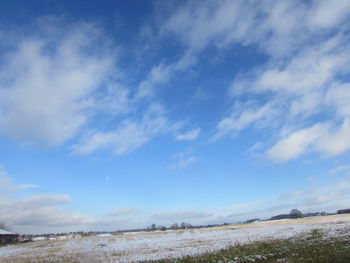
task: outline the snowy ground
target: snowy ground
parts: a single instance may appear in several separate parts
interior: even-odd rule
[[[336,235],[345,229],[350,230],[350,215],[339,215],[332,216],[280,221],[262,222],[243,225],[233,225],[214,228],[157,232],[146,232],[132,233],[117,235],[105,235],[86,237],[71,236],[64,239],[61,237],[56,240],[44,240],[23,244],[6,246],[0,248],[0,262],[62,262],[59,260],[65,259],[70,260],[74,259],[74,262],[132,262],[170,257],[178,257],[184,255],[201,253],[221,249],[233,244],[252,242],[261,240],[289,238],[315,229],[319,229],[323,230],[330,235]]]

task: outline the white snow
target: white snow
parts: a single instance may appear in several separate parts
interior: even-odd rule
[[[26,261],[30,255],[33,258],[45,258],[47,262],[53,261],[59,257],[68,255],[71,257],[76,257],[77,262],[133,262],[143,260],[152,260],[169,257],[179,257],[183,255],[190,255],[222,249],[229,245],[240,244],[262,240],[288,238],[317,229],[323,230],[330,235],[339,235],[343,229],[350,229],[350,215],[346,216],[329,216],[321,218],[267,222],[261,222],[244,225],[233,225],[222,227],[202,229],[183,230],[160,232],[142,232],[119,235],[98,235],[86,237],[77,236],[73,237],[69,236],[64,240],[57,239],[48,241],[46,240],[23,244],[13,245],[0,248],[0,262],[12,262],[13,259]]]
[[[1,229],[0,230],[0,235],[12,235],[15,234],[8,231]]]
[[[38,237],[33,237],[32,240],[35,241],[41,241],[47,239],[43,236],[36,236]]]

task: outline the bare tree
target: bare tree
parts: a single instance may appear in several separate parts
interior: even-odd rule
[[[184,222],[183,221],[180,225],[181,228],[184,229],[190,228],[193,226],[191,224]]]
[[[175,224],[172,224],[170,228],[173,229],[178,229],[179,228],[179,224],[177,223],[173,223]]]
[[[159,227],[158,225],[158,229],[162,231],[164,231],[168,229],[164,226],[160,225]]]

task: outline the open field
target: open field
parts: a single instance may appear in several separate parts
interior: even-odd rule
[[[323,245],[327,248],[331,247],[330,244],[343,244],[344,250],[349,249],[350,225],[350,215],[338,215],[332,216],[263,222],[201,229],[182,230],[161,232],[149,232],[127,233],[116,235],[105,235],[85,237],[75,236],[52,240],[45,240],[22,244],[5,246],[0,248],[0,262],[112,262],[133,262],[151,260],[158,260],[166,258],[182,258],[179,262],[220,262],[219,258],[214,256],[228,253],[237,253],[244,248],[248,250],[258,246],[269,248],[271,256],[275,253],[280,253],[278,248],[283,250],[280,246],[295,244],[305,248],[304,240],[309,240],[309,245],[318,245],[310,250],[315,252],[315,248],[320,249]],[[249,258],[245,261],[237,258],[238,261],[223,261],[221,262],[271,262],[263,261],[265,256],[257,255],[257,258]],[[201,258],[197,255],[209,253],[205,258]],[[208,256],[214,257],[208,261]],[[329,243],[316,243],[320,241]],[[279,261],[283,262],[293,262],[291,261]]]

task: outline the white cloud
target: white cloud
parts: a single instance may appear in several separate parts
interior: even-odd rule
[[[335,28],[345,21],[349,14],[350,5],[346,1],[315,1],[309,4],[298,1],[285,1],[281,2],[267,1],[232,1],[227,0],[214,2],[208,1],[203,1],[200,3],[190,2],[177,8],[163,23],[162,34],[174,34],[181,39],[184,45],[190,53],[198,53],[211,46],[221,49],[237,43],[245,45],[255,45],[264,52],[278,57],[292,52],[307,41],[312,37],[316,38],[327,29]],[[300,21],[305,21],[301,25]]]
[[[106,88],[102,92],[98,92],[94,95],[94,99],[93,110],[97,113],[103,113],[110,116],[114,117],[120,115],[124,115],[135,109],[134,101],[130,97],[130,90],[125,87],[123,87],[117,83],[108,83]]]
[[[214,214],[217,215],[224,211],[227,213],[217,216],[217,220],[223,221],[236,222],[240,220],[244,220],[254,218],[268,218],[275,215],[283,213],[289,213],[294,208],[300,209],[303,212],[319,212],[323,211],[330,212],[335,212],[339,209],[347,207],[350,200],[350,186],[349,179],[343,178],[343,179],[330,182],[326,185],[318,185],[315,187],[310,187],[305,189],[301,189],[279,194],[279,195],[246,203],[238,204],[222,209]]]
[[[350,5],[349,1],[345,0],[331,0],[333,1],[325,0],[320,1],[315,1],[315,6],[311,11],[309,15],[309,23],[311,27],[316,27],[324,29],[330,28],[338,25],[346,19],[349,14],[350,10]]]
[[[119,124],[117,129],[105,132],[96,132],[88,136],[79,143],[73,147],[74,152],[80,154],[88,154],[101,149],[111,149],[116,154],[123,154],[135,150],[151,140],[156,136],[170,132],[176,129],[176,123],[172,123],[168,120],[162,107],[158,104],[154,104],[149,107],[146,113],[142,116],[141,120],[136,120],[126,119]]]
[[[40,188],[40,186],[39,185],[31,184],[21,184],[17,185],[13,183],[10,177],[8,177],[3,167],[0,164],[0,198],[14,193],[18,191],[34,188]]]
[[[175,222],[184,221],[193,224],[208,224],[228,222],[235,222],[255,218],[260,218],[264,219],[282,213],[289,213],[294,208],[300,209],[303,212],[335,212],[339,209],[347,207],[350,200],[350,183],[348,178],[344,178],[330,182],[326,185],[317,185],[312,187],[308,187],[304,189],[294,190],[287,192],[283,192],[275,196],[236,204],[207,211],[189,210],[167,211],[159,212],[152,215],[151,219],[156,222],[162,224],[170,224]]]
[[[248,103],[235,105],[237,106],[232,108],[232,112],[229,116],[222,119],[217,125],[217,129],[216,133],[212,139],[215,140],[219,139],[224,136],[243,129],[253,124],[264,125],[264,123],[268,122],[275,117],[276,113],[279,109],[278,105],[274,105],[274,102],[266,104],[260,107],[249,102]]]
[[[157,87],[168,82],[172,78],[174,74],[183,72],[183,71],[196,64],[197,61],[193,55],[185,53],[180,59],[170,64],[166,64],[162,63],[156,66],[152,67],[146,79],[142,81],[139,85],[138,90],[136,95],[136,99],[143,99],[148,97],[152,97],[155,95]]]
[[[163,220],[172,220],[172,222],[173,222],[184,220],[188,220],[193,219],[204,218],[212,216],[212,214],[207,212],[203,212],[192,210],[181,210],[179,211],[168,211],[156,213],[152,216],[155,218],[157,218]]]
[[[347,51],[349,48],[346,38],[338,35],[319,43],[315,46],[307,46],[290,59],[288,56],[286,62],[280,61],[273,63],[269,65],[255,76],[252,82],[247,82],[252,90],[257,92],[270,91],[278,92],[283,95],[305,95],[305,93],[320,89],[331,80],[339,73],[349,71],[343,68],[350,63],[350,56]]]
[[[323,135],[328,129],[328,125],[324,124],[318,124],[320,125],[315,125],[309,128],[303,129],[295,132],[288,136],[288,137],[281,140],[275,145],[270,149],[268,150],[267,154],[268,158],[277,162],[287,161],[288,160],[296,157],[301,154],[310,149],[310,145],[311,145]]]
[[[8,177],[2,168],[0,171],[0,221],[6,223],[14,232],[23,233],[54,233],[76,231],[92,231],[118,229],[124,228],[135,227],[134,220],[119,218],[112,218],[94,217],[74,212],[64,208],[64,205],[73,201],[69,195],[65,194],[52,194],[46,193],[44,194],[36,193],[32,195],[23,195],[27,189],[35,185],[19,185],[14,183],[9,176]],[[132,210],[125,209],[119,210],[119,214],[131,214]],[[113,214],[116,215],[118,211],[114,211]],[[22,197],[17,197],[20,193]]]
[[[164,34],[169,33],[174,34],[179,36],[187,47],[190,52],[195,53],[202,50],[213,42],[217,44],[217,41],[226,42],[229,34],[231,36],[230,32],[235,31],[238,37],[246,32],[240,32],[244,27],[248,29],[250,21],[246,19],[240,24],[242,11],[248,11],[249,9],[248,5],[245,7],[242,1],[226,1],[214,2],[205,1],[199,5],[189,3],[178,8],[167,20],[164,24],[162,31]]]
[[[324,153],[329,156],[333,156],[341,154],[350,149],[350,124],[348,119],[345,119],[345,120],[339,129],[338,129],[334,132],[331,131],[326,134],[321,138],[319,140],[316,146],[316,150]]]
[[[0,134],[24,142],[37,142],[50,146],[59,145],[74,137],[82,126],[89,120],[94,103],[93,93],[105,83],[113,68],[114,51],[102,42],[108,43],[98,28],[93,25],[84,23],[68,26],[61,30],[57,25],[48,23],[45,27],[44,37],[40,34],[20,37],[11,50],[7,52],[0,67]],[[39,24],[38,31],[44,26]]]
[[[60,206],[73,201],[67,194],[36,194],[28,197],[16,198],[11,195],[13,194],[0,195],[0,221],[6,222],[15,232],[28,233],[38,233],[101,230],[112,230],[124,228],[143,227],[149,223],[166,224],[170,224],[183,221],[193,224],[201,224],[231,222],[235,222],[256,217],[265,218],[281,213],[288,213],[292,208],[296,208],[300,209],[304,212],[315,211],[326,211],[331,212],[342,208],[346,208],[350,200],[350,184],[348,176],[328,183],[328,185],[324,186],[317,185],[311,188],[296,190],[268,198],[253,201],[246,203],[240,203],[210,211],[199,211],[195,209],[185,210],[162,211],[148,215],[144,215],[135,216],[136,210],[126,208],[113,211],[110,213],[108,218],[98,218],[65,210]],[[7,181],[7,184],[0,184],[0,193],[4,193],[3,190],[9,187],[20,191],[10,178],[3,173],[0,177],[0,182]]]
[[[210,94],[206,91],[202,90],[204,89],[199,88],[198,87],[191,98],[191,101],[204,102],[210,99]]]
[[[136,210],[128,208],[122,208],[124,209],[115,210],[109,213],[110,216],[124,216],[131,215],[136,213]]]
[[[284,200],[282,199],[288,199],[302,196],[304,193],[305,192],[301,191],[295,190],[297,191],[288,192],[280,195],[279,194],[278,199]]]
[[[342,120],[349,118],[350,110],[348,100],[349,94],[349,84],[345,76],[349,74],[350,58],[349,54],[350,48],[347,35],[335,26],[345,22],[344,17],[349,15],[348,11],[344,12],[338,19],[336,23],[330,23],[327,27],[330,31],[324,31],[324,26],[315,27],[310,21],[298,29],[293,23],[289,26],[293,28],[278,28],[270,23],[274,18],[275,12],[282,14],[286,8],[274,3],[271,13],[266,14],[269,19],[261,21],[261,27],[266,27],[262,32],[268,28],[271,32],[271,37],[266,43],[262,39],[257,40],[257,45],[268,45],[274,53],[274,41],[280,42],[282,37],[288,39],[293,38],[293,34],[289,36],[285,32],[309,32],[306,38],[298,39],[299,43],[293,48],[293,52],[282,52],[275,56],[271,53],[271,59],[265,64],[243,74],[239,74],[232,83],[230,91],[234,105],[230,113],[218,122],[214,140],[237,132],[248,127],[263,129],[267,133],[271,133],[271,138],[280,138],[266,154],[269,158],[279,162],[289,160],[306,152],[319,152],[329,157],[341,154],[350,149],[347,138],[348,132],[347,120],[339,129],[338,123]],[[313,4],[300,14],[306,17],[317,9],[323,9],[317,12],[326,12],[322,5]],[[261,96],[265,98],[251,106],[252,96]],[[321,123],[328,124],[317,134],[312,133],[316,126],[322,125]],[[342,3],[347,11],[348,4]],[[295,8],[300,8],[294,4],[291,14]],[[291,18],[295,23],[297,15]],[[236,105],[244,105],[240,107]]]
[[[169,167],[176,169],[181,169],[186,167],[198,161],[198,157],[194,156],[192,148],[190,148],[182,152],[177,153],[173,155],[173,159],[176,161]]]
[[[268,198],[266,199],[262,199],[249,202],[241,203],[236,204],[228,206],[222,209],[222,211],[230,211],[232,214],[232,211],[244,209],[251,209],[256,207],[260,205],[265,205],[270,202],[271,202],[272,198]]]
[[[349,122],[346,118],[340,127],[332,126],[328,123],[324,123],[316,124],[311,127],[296,131],[292,133],[287,137],[280,140],[267,152],[267,157],[274,161],[278,162],[287,161],[307,152],[318,152],[322,154],[326,157],[332,157],[344,153],[350,149],[350,127]]]
[[[40,185],[30,184],[21,184],[19,185],[18,185],[15,187],[19,190],[31,189],[36,188],[41,188],[41,187]]]
[[[198,135],[199,136],[201,129],[199,128],[195,128],[187,132],[180,134],[176,135],[176,140],[183,141],[189,141],[197,139]]]
[[[288,160],[308,150],[303,133],[297,139],[297,134],[291,135],[296,130],[303,130],[321,121],[311,119],[328,116],[320,122],[327,122],[333,128],[341,120],[350,116],[348,84],[344,76],[349,73],[350,59],[350,48],[347,33],[350,14],[350,5],[348,1],[315,1],[308,3],[300,1],[277,2],[247,1],[223,1],[214,2],[206,1],[199,3],[189,2],[176,8],[162,21],[161,34],[165,36],[176,37],[184,44],[184,54],[200,60],[202,52],[210,47],[223,52],[236,44],[254,47],[269,56],[267,63],[243,74],[237,75],[231,89],[233,104],[232,110],[218,122],[213,140],[228,136],[248,127],[252,127],[269,130],[274,138],[281,136],[286,137],[291,136],[289,140],[297,140],[299,144],[280,157],[281,160]],[[345,152],[348,148],[345,136],[347,132],[344,127],[344,131],[335,134],[331,131],[327,131],[329,139],[336,139],[337,143],[330,144],[318,142],[313,151],[326,152],[333,156]],[[264,98],[252,104],[252,96],[260,96]],[[278,152],[275,147],[270,153]]]
[[[329,175],[338,175],[342,173],[349,172],[350,170],[350,166],[348,165],[341,165],[337,166],[329,171],[329,173],[328,171]]]
[[[122,154],[135,150],[159,135],[175,131],[178,124],[171,122],[155,101],[155,87],[168,81],[173,73],[180,71],[193,63],[193,58],[185,56],[172,64],[167,65],[162,63],[152,68],[146,80],[142,81],[137,89],[122,84],[120,79],[128,77],[119,72],[117,67],[118,57],[116,45],[96,25],[87,23],[66,24],[59,19],[52,19],[39,20],[36,33],[16,37],[17,41],[11,50],[4,53],[5,62],[0,65],[0,134],[27,144],[39,144],[47,146],[58,146],[70,141],[79,142],[73,147],[76,153],[88,154],[100,149],[108,149],[113,151],[117,154]]]
[[[15,198],[15,194],[20,191],[22,191],[35,186],[33,185],[18,185],[13,182],[9,176],[2,170],[0,174],[0,221],[5,222],[17,232],[29,233],[53,231],[55,228],[57,232],[62,228],[71,227],[72,225],[77,226],[81,224],[89,224],[95,221],[95,220],[87,216],[82,215],[62,210],[58,208],[61,204],[70,202],[71,198],[65,194],[56,195],[54,194],[36,194],[31,196],[19,198]]]
[[[325,95],[325,100],[326,104],[335,108],[337,114],[340,116],[346,117],[350,116],[350,106],[348,102],[349,102],[350,98],[350,83],[340,83],[334,82]]]

